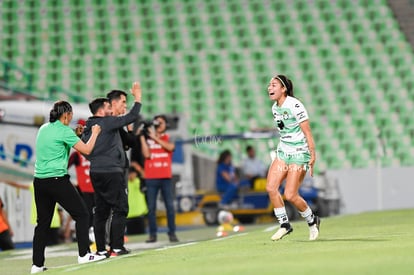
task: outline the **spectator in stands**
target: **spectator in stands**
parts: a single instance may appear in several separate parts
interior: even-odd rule
[[[280,135],[280,140],[276,152],[277,157],[271,164],[268,174],[266,188],[274,208],[274,212],[279,222],[280,226],[276,233],[270,238],[273,240],[278,240],[282,238],[293,230],[289,222],[282,197],[278,190],[282,182],[286,178],[286,182],[284,194],[287,200],[295,206],[299,211],[301,215],[308,223],[310,232],[309,239],[314,240],[318,238],[320,220],[318,216],[315,216],[306,202],[298,192],[300,186],[308,169],[313,176],[313,167],[316,158],[315,153],[315,146],[309,122],[309,118],[306,110],[302,103],[293,96],[293,85],[290,79],[283,75],[277,75],[270,80],[268,88],[268,96],[274,103],[272,107],[272,111],[276,127],[278,128]]]
[[[8,220],[7,214],[4,208],[5,206],[0,196],[0,249],[4,251],[5,250],[9,250],[14,249],[14,244],[12,240],[13,232],[13,231]]]
[[[236,174],[236,170],[232,163],[232,155],[230,150],[225,150],[221,152],[217,161],[216,178],[216,187],[218,192],[222,193],[222,197],[220,202],[220,206],[226,209],[230,208],[230,204],[237,195],[239,188],[250,184],[247,182],[240,182],[238,177]]]
[[[50,112],[49,122],[41,126],[38,132],[36,140],[36,158],[34,176],[34,190],[37,213],[37,226],[35,227],[33,241],[33,264],[31,269],[31,273],[43,272],[46,268],[44,266],[45,257],[44,255],[48,231],[54,212],[54,208],[57,202],[69,213],[76,222],[76,226],[78,246],[78,263],[85,263],[104,259],[104,257],[90,253],[89,248],[88,225],[89,216],[85,205],[79,194],[70,181],[67,170],[68,164],[69,151],[71,147],[79,151],[84,154],[90,154],[94,147],[101,128],[97,125],[92,126],[90,137],[86,143],[80,140],[73,130],[68,126],[73,116],[72,107],[67,101],[57,101]]]
[[[126,224],[126,217],[128,213],[128,203],[125,170],[127,166],[127,160],[119,129],[131,123],[137,119],[141,106],[141,88],[139,83],[135,82],[131,90],[135,102],[130,112],[122,116],[116,116],[112,115],[111,106],[107,98],[98,98],[92,101],[89,106],[93,116],[88,119],[81,139],[85,139],[89,138],[91,126],[96,123],[102,127],[102,131],[96,143],[96,146],[92,153],[87,157],[91,162],[90,171],[90,175],[95,192],[95,200],[96,204],[95,211],[94,231],[96,244],[99,255],[114,256],[130,253],[124,246],[124,235]],[[112,217],[111,221],[110,236],[110,251],[106,251],[105,243],[106,223],[109,217]]]
[[[267,169],[265,165],[260,159],[256,158],[256,155],[255,150],[252,145],[247,145],[246,150],[247,158],[244,159],[242,163],[242,172],[244,179],[248,181],[251,187],[253,187],[254,181],[255,179],[260,178],[264,178],[266,175],[266,171]]]
[[[172,163],[172,153],[175,148],[175,144],[169,140],[169,136],[166,132],[167,128],[167,118],[163,115],[158,115],[153,118],[156,123],[155,127],[149,127],[144,131],[149,131],[142,137],[140,137],[143,155],[146,158],[145,163],[145,175],[147,190],[147,196],[149,211],[148,215],[149,223],[149,238],[146,242],[150,243],[158,241],[157,240],[156,207],[156,199],[160,190],[166,207],[168,226],[168,234],[170,242],[177,242],[179,241],[176,235],[175,212],[173,201]]]

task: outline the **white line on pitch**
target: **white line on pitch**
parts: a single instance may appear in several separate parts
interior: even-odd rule
[[[177,245],[162,247],[154,250],[158,251],[165,250],[175,248],[183,247],[192,245],[197,244],[200,242],[190,242],[188,243]]]
[[[272,226],[267,228],[262,231],[264,232],[268,232],[273,231],[279,227],[277,224],[276,226]]]

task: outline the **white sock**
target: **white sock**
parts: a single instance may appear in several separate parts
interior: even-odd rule
[[[282,208],[274,208],[274,213],[276,217],[278,220],[279,224],[288,223],[290,223],[289,222],[285,207],[280,207]]]
[[[311,224],[314,220],[314,216],[311,209],[310,208],[309,206],[305,211],[301,212],[302,211],[299,211],[300,215],[305,219],[308,224]]]

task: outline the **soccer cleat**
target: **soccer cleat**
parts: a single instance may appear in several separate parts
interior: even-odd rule
[[[116,257],[128,254],[130,253],[130,250],[129,250],[124,247],[120,248],[122,249],[111,249],[110,254],[111,259],[112,257]]]
[[[43,272],[47,270],[47,268],[43,266],[41,267],[35,266],[37,265],[32,265],[31,270],[31,274],[33,274]]]
[[[309,240],[311,240],[312,241],[317,239],[319,235],[320,219],[318,216],[314,216],[314,220],[311,224],[307,224],[309,225],[309,233],[310,231]]]
[[[289,223],[285,223],[281,224],[279,229],[277,231],[270,239],[274,241],[282,239],[285,235],[287,235],[293,231],[293,229]]]
[[[81,264],[93,262],[103,260],[107,258],[105,255],[101,255],[89,253],[88,253],[83,256],[78,256],[78,263]]]

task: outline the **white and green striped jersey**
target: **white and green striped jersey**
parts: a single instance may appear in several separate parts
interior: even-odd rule
[[[308,115],[306,110],[302,103],[297,99],[293,97],[288,96],[280,108],[277,104],[276,101],[272,107],[272,111],[276,127],[278,128],[280,135],[280,141],[277,148],[285,153],[306,152],[308,151],[308,145],[304,134],[299,125],[302,122],[308,120]]]

